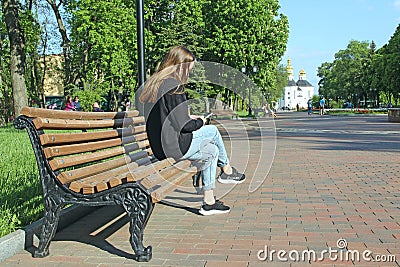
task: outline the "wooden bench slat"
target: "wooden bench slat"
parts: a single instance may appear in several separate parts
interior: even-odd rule
[[[79,181],[75,181],[77,182],[74,182],[74,184],[70,185],[69,188],[72,192],[73,191],[77,193],[80,193],[82,188],[82,186],[81,186]]]
[[[149,189],[158,184],[166,180],[180,172],[185,172],[191,164],[192,163],[188,160],[184,160],[177,163],[162,170],[158,173],[156,173],[149,175],[142,179],[140,183],[147,189]]]
[[[103,191],[117,185],[121,184],[123,179],[126,179],[127,174],[141,166],[141,167],[145,164],[150,164],[151,162],[143,159],[135,162],[131,162],[131,163],[96,174],[92,176],[86,177],[77,181],[73,181],[70,185],[70,189],[76,192],[81,192],[81,190],[83,194],[91,194]]]
[[[188,169],[185,172],[181,173],[176,174],[178,175],[172,176],[172,181],[168,180],[163,182],[158,188],[151,192],[151,195],[153,203],[158,202],[162,200],[166,197],[166,195],[173,191],[180,185],[188,178],[192,176],[197,172],[197,168],[193,166]]]
[[[123,165],[148,157],[147,151],[141,151],[131,155],[127,155],[123,157],[114,159],[108,161],[95,164],[77,169],[65,171],[58,174],[57,177],[62,184],[66,184],[78,180],[82,178],[102,172],[106,171],[113,168],[116,168]]]
[[[144,117],[136,117],[121,119],[114,119],[92,120],[82,120],[64,119],[46,118],[38,117],[32,120],[34,124],[37,129],[75,129],[79,130],[86,129],[116,128],[125,127],[136,124],[144,122]]]
[[[51,158],[61,156],[72,155],[72,154],[88,152],[97,150],[101,149],[110,148],[121,145],[122,141],[118,138],[107,140],[106,140],[87,143],[68,145],[49,147],[45,148],[44,151],[46,158],[50,159]]]
[[[135,169],[140,165],[135,162],[129,164],[121,166],[117,168],[113,169],[79,180],[79,192],[82,188],[84,194],[90,194],[103,191],[109,188],[107,183],[112,179],[118,179],[115,177],[119,177],[119,182],[118,184],[122,183],[122,179],[129,173],[130,169]],[[78,188],[78,185],[75,185],[76,181],[71,183],[70,188]],[[110,188],[112,187],[110,184]]]
[[[147,135],[143,126],[134,126],[136,127],[122,129],[110,130],[95,132],[68,133],[60,133],[44,134],[40,135],[41,144],[45,146],[46,145],[55,145],[73,143],[85,142],[99,140],[104,139],[108,139],[116,137],[124,137],[122,138],[128,137],[132,135],[136,135],[136,140],[142,140],[147,138]]]
[[[129,144],[124,145],[125,152],[128,153],[135,151],[139,149],[143,149],[150,146],[149,142],[148,140],[144,140],[135,143]]]
[[[93,176],[86,177],[82,179],[74,181],[69,185],[69,189],[75,192],[85,194],[93,194],[107,189],[117,185],[121,184],[123,179],[126,179],[127,174],[133,169],[143,165],[149,164],[152,162],[147,158],[142,158],[135,162],[132,162],[126,165],[123,165],[117,168],[110,169],[102,173],[98,173]],[[112,181],[112,183],[108,182]]]
[[[104,162],[89,166],[84,167],[77,169],[65,171],[57,175],[58,180],[63,184],[66,184],[94,174],[106,171],[112,168],[115,168],[123,165],[130,161],[126,155],[125,157],[119,158],[112,160]]]
[[[154,163],[148,166],[135,170],[131,172],[127,175],[127,181],[130,182],[137,181],[142,179],[147,176],[152,174],[156,171],[160,171],[160,170],[169,166],[175,163],[175,160],[171,158],[168,158],[161,161],[154,162]]]
[[[123,148],[124,147],[116,147],[116,148],[99,151],[88,154],[86,154],[55,159],[49,160],[49,163],[53,171],[55,171],[64,168],[78,165],[92,162],[109,158],[124,154],[125,152]]]
[[[87,194],[93,194],[97,192],[100,192],[112,187],[112,185],[108,186],[108,181],[113,180],[113,185],[117,185],[122,183],[122,179],[126,178],[126,176],[129,172],[130,169],[136,168],[140,165],[135,162],[133,162],[128,165],[123,165],[117,168],[113,169],[91,176],[85,178],[80,180],[71,182],[69,189],[70,189],[78,193]],[[119,180],[116,184],[115,179]]]
[[[49,147],[44,148],[44,153],[47,159],[52,159],[50,158],[75,154],[79,153],[83,153],[102,149],[111,148],[123,145],[125,150],[128,153],[140,149],[145,148],[149,146],[149,142],[147,139],[145,140],[130,144],[124,144],[125,142],[134,141],[134,138],[128,138],[124,139],[117,138],[106,140],[84,143],[78,144],[64,145]]]
[[[55,110],[38,108],[28,107],[24,107],[21,112],[21,115],[32,118],[37,117],[43,117],[61,119],[77,119],[81,120],[102,119],[106,118],[111,119],[119,119],[127,117],[135,117],[139,115],[139,111],[135,110],[123,112],[87,112],[75,111],[67,112],[60,110]]]

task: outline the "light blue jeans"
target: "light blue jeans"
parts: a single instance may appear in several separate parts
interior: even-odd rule
[[[197,160],[201,161],[202,179],[203,185],[202,189],[205,191],[215,188],[216,168],[226,166],[229,162],[229,161],[223,141],[220,133],[217,127],[213,125],[206,125],[193,132],[193,138],[190,146],[188,150],[182,159]]]

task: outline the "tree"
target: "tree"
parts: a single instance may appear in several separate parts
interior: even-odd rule
[[[399,104],[400,92],[400,68],[399,64],[400,60],[400,23],[395,32],[387,44],[386,44],[380,49],[378,51],[379,56],[375,57],[375,78],[373,82],[376,86],[382,90],[387,102],[392,102],[392,97],[397,104]]]
[[[283,64],[279,64],[276,69],[276,79],[275,86],[269,91],[267,90],[269,94],[270,92],[270,98],[275,101],[283,95],[285,86],[287,86],[288,81],[288,77],[287,73],[286,68]]]
[[[20,24],[21,40],[19,44],[25,51],[26,57],[20,57],[24,64],[18,64],[26,69],[22,70],[28,83],[28,97],[37,98],[44,94],[42,86],[44,74],[49,71],[38,63],[51,52],[61,52],[52,45],[60,42],[63,58],[65,94],[82,94],[81,102],[89,101],[94,97],[99,97],[99,91],[112,102],[109,108],[116,109],[123,95],[135,91],[136,83],[136,7],[134,2],[129,0],[47,0],[45,1],[27,1],[20,7],[24,16],[10,20]],[[285,50],[288,33],[288,22],[286,17],[278,12],[279,7],[278,0],[242,1],[236,0],[218,1],[200,0],[196,1],[184,0],[150,0],[145,2],[146,63],[149,75],[167,50],[174,45],[185,45],[200,58],[206,61],[220,62],[239,70],[241,66],[257,64],[259,71],[253,78],[262,89],[272,92],[277,82],[276,67]],[[221,89],[202,83],[187,85],[189,95],[196,96],[214,96]],[[237,97],[228,90],[222,89],[224,99],[237,101]],[[58,32],[57,38],[53,38],[54,30],[48,21],[51,17]],[[261,94],[253,96],[254,102],[262,98]],[[9,0],[2,3],[20,3],[16,0]],[[37,10],[46,6],[46,14]],[[2,82],[2,88],[6,88],[7,82]],[[48,10],[54,15],[49,17]],[[2,66],[8,66],[8,60]]]
[[[1,12],[0,31],[0,126],[5,125],[9,120],[12,115],[13,105],[12,96],[12,92],[10,76],[10,71],[9,60],[10,50],[8,38],[8,34],[4,20],[4,17],[2,13],[2,8],[0,11]]]
[[[137,60],[135,4],[131,1],[125,0],[116,0],[111,2],[104,0],[82,0],[78,1],[71,1],[69,8],[72,15],[71,22],[71,49],[73,53],[73,68],[78,86],[74,91],[93,89],[102,90],[104,95],[108,95],[109,103],[109,109],[116,110],[123,95],[132,90],[136,85],[136,76]]]
[[[207,49],[203,40],[205,27],[203,9],[206,0],[200,0],[195,1],[185,0],[174,1],[168,0],[147,1],[145,18],[146,22],[146,53],[148,60],[148,65],[150,70],[154,69],[156,65],[170,48],[177,45],[185,45],[200,58],[203,58],[203,53]]]
[[[2,6],[5,22],[7,27],[10,45],[10,76],[13,92],[14,111],[16,115],[20,114],[23,107],[28,105],[27,91],[25,81],[25,53],[24,49],[25,43],[24,37],[19,21],[19,17],[18,4],[16,0],[3,0]]]
[[[367,79],[362,76],[367,74],[363,70],[370,57],[370,45],[367,41],[360,42],[355,40],[351,40],[345,49],[338,51],[335,55],[335,60],[331,63],[323,63],[318,69],[318,75],[321,79],[319,83],[320,87],[320,94],[325,96],[328,99],[337,99],[338,97],[342,97],[354,102],[355,105],[359,105],[361,99],[366,98],[367,90],[369,91],[368,79]]]
[[[206,43],[205,46],[209,48],[203,57],[208,60],[223,63],[239,70],[243,66],[251,67],[257,64],[258,68],[257,72],[253,77],[254,81],[264,90],[273,88],[276,80],[276,68],[286,49],[286,45],[288,37],[288,21],[287,17],[279,13],[279,4],[277,0],[251,0],[247,1],[231,0],[225,1],[209,1],[204,5],[203,10],[205,25],[204,39]],[[225,90],[224,94],[227,95],[230,90]],[[258,99],[263,96],[256,96]]]
[[[41,61],[39,52],[39,48],[41,45],[41,36],[42,34],[38,20],[36,18],[38,17],[37,13],[38,11],[33,5],[31,0],[28,5],[23,8],[20,13],[19,20],[24,36],[25,44],[24,49],[26,57],[25,72],[25,77],[28,97],[28,101],[36,106],[37,105],[43,107],[44,105],[43,76],[43,70],[41,65]]]
[[[61,9],[65,3],[65,0],[59,0],[59,3],[55,0],[45,0],[49,5],[53,11],[55,16],[58,27],[62,40],[61,46],[63,52],[64,74],[64,95],[66,96],[70,93],[70,89],[69,91],[70,86],[73,82],[73,77],[71,73],[71,63],[70,40],[68,36],[67,30],[64,24],[61,14]]]
[[[206,27],[205,37],[207,47],[209,47],[207,55],[208,60],[223,63],[238,69],[242,66],[258,65],[259,71],[257,75],[263,83],[273,83],[275,75],[273,75],[280,59],[285,51],[288,35],[288,21],[286,16],[278,13],[279,5],[277,0],[252,0],[248,1],[231,0],[227,1],[210,1],[204,7]]]

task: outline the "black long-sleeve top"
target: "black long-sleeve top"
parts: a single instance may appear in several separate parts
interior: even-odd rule
[[[180,85],[178,81],[172,78],[169,78],[161,83],[158,94],[156,103],[145,103],[144,108],[146,123],[146,130],[150,144],[152,150],[157,159],[161,160],[170,157],[177,159],[181,158],[188,150],[192,141],[193,136],[192,132],[202,127],[204,123],[202,119],[190,119],[186,94],[182,93],[174,93]]]

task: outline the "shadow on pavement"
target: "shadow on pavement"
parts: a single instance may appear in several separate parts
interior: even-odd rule
[[[87,216],[82,218],[76,223],[62,230],[55,235],[53,241],[74,241],[94,246],[111,254],[129,259],[136,259],[135,254],[129,253],[115,247],[110,243],[106,239],[112,235],[124,226],[129,224],[129,219],[123,209],[118,206],[107,206],[97,210]]]

